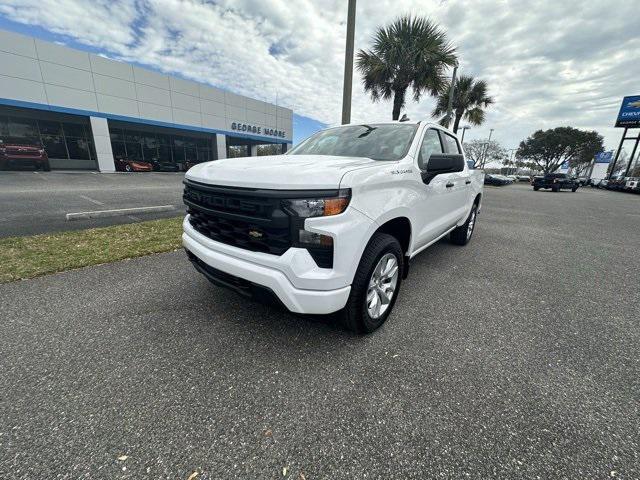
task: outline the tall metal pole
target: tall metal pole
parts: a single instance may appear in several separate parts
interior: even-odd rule
[[[482,167],[483,169],[486,162],[486,156],[489,146],[490,141],[491,139],[492,133],[494,130],[495,129],[490,129],[490,133],[482,156]]]
[[[456,64],[453,71],[452,78],[450,86],[449,94],[447,111],[446,118],[446,126],[448,129],[451,119],[452,113],[453,99],[455,87],[456,75],[458,66]]]
[[[637,149],[640,142],[640,134],[636,137],[634,146],[629,160],[625,171],[624,177],[628,177],[630,169],[634,160]]]
[[[611,169],[608,176],[607,175],[607,180],[610,180],[613,173],[620,154],[623,144],[623,143],[626,138],[628,128],[625,128],[617,151],[612,165],[611,164]]]
[[[466,126],[464,126],[463,129],[462,137],[461,139],[461,143],[465,142],[464,141],[464,138],[466,130],[470,129],[470,127]]]
[[[349,0],[348,5],[347,31],[346,40],[344,77],[343,92],[342,115],[342,124],[348,124],[351,120],[351,106],[352,90],[353,68],[354,46],[355,19],[356,11],[356,0]]]

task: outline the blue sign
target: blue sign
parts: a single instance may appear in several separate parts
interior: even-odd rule
[[[613,151],[607,151],[605,152],[601,152],[595,155],[595,163],[598,163],[609,164],[613,157]]]
[[[559,168],[564,170],[568,170],[570,165],[569,166],[569,161],[564,161]]]
[[[616,122],[615,127],[624,127],[629,128],[640,127],[640,95],[635,96],[630,96],[624,97]]]

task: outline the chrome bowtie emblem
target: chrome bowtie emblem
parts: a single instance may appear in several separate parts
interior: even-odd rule
[[[261,238],[263,237],[263,233],[259,231],[255,230],[250,230],[248,235],[254,238]]]

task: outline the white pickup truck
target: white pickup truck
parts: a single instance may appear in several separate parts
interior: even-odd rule
[[[184,220],[183,244],[193,265],[212,282],[251,297],[276,297],[289,311],[308,314],[327,314],[339,311],[347,328],[360,332],[371,332],[380,326],[390,314],[412,258],[447,234],[455,245],[465,245],[471,238],[481,204],[484,173],[469,168],[458,140],[454,134],[436,124],[420,122],[395,122],[368,124],[351,124],[319,131],[284,155],[226,159],[195,165],[185,175],[184,201],[189,211]]]

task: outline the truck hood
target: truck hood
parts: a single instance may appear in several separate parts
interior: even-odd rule
[[[191,180],[216,185],[274,189],[337,189],[344,174],[355,169],[385,163],[366,158],[354,157],[343,157],[319,155],[275,155],[271,156],[232,158],[198,164],[188,170],[185,177]]]

